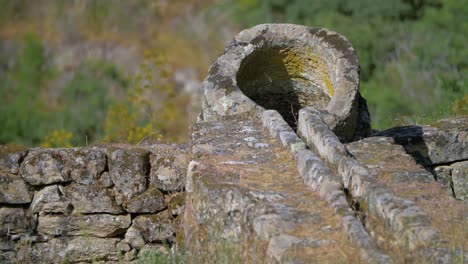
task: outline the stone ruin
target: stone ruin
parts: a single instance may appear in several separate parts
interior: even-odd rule
[[[359,63],[355,52],[346,38],[330,30],[286,24],[264,24],[243,31],[232,40],[213,64],[203,84],[202,112],[193,128],[189,145],[152,145],[146,146],[102,145],[85,148],[55,149],[0,147],[0,262],[43,263],[84,262],[131,263],[147,252],[180,254],[187,263],[403,263],[467,263],[468,233],[468,117],[445,119],[431,126],[396,127],[383,131],[371,131],[366,103],[359,93]]]

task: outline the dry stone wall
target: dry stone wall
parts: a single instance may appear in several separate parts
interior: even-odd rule
[[[295,194],[279,191],[275,185],[269,198],[259,200],[251,196],[253,190],[264,186],[255,186],[252,177],[268,185],[270,177],[279,185],[297,188],[283,172],[269,170],[268,177],[251,173],[261,168],[265,161],[261,158],[274,152],[277,156],[284,151],[267,147],[253,154],[248,147],[262,146],[268,138],[257,123],[261,122],[267,132],[291,154],[290,158],[283,161],[285,166],[295,161],[297,168],[296,174],[309,189],[319,195],[334,211],[339,220],[342,233],[358,252],[358,262],[371,263],[468,263],[464,249],[468,244],[466,225],[468,208],[464,202],[466,189],[467,131],[468,123],[466,118],[444,120],[433,126],[420,126],[396,128],[381,132],[369,133],[369,118],[365,100],[359,97],[358,63],[353,49],[344,37],[328,30],[285,24],[266,24],[242,31],[227,45],[225,50],[212,65],[208,76],[203,83],[203,113],[193,135],[192,172],[188,178],[189,191],[186,218],[186,243],[190,253],[202,257],[211,256],[209,249],[219,244],[231,245],[236,255],[245,261],[255,263],[263,258],[268,263],[302,263],[323,261],[318,253],[307,255],[309,244],[303,241],[312,241],[321,235],[308,233],[300,227],[311,218],[298,214],[290,214],[290,218],[282,216],[292,210],[289,200]],[[357,262],[350,255],[339,261],[329,255],[328,262]],[[275,215],[266,221],[256,221],[255,215],[267,219],[266,212]],[[253,129],[241,128],[247,121]],[[321,229],[308,222],[309,227],[315,230]],[[453,193],[441,183],[452,186]],[[271,162],[276,158],[273,154],[267,161]],[[248,137],[247,130],[256,135]]]
[[[87,148],[53,149],[28,149],[0,146],[0,261],[32,263],[91,262],[131,262],[148,251],[180,250],[186,263],[467,263],[468,233],[466,226],[468,218],[468,117],[447,119],[430,126],[399,127],[371,134],[366,102],[359,94],[359,66],[356,54],[346,38],[330,30],[286,24],[265,24],[240,32],[213,64],[203,84],[202,113],[192,131],[190,147],[182,145],[156,145],[146,146],[106,145]]]
[[[61,149],[26,149],[0,146],[0,262],[40,263],[84,262],[99,261],[111,262],[130,261],[147,250],[167,251],[177,240],[176,234],[178,218],[183,209],[185,196],[184,186],[187,163],[187,146],[161,145],[145,147],[134,147],[122,145],[96,147]]]
[[[430,126],[416,126],[396,127],[377,133],[376,135],[393,138],[397,144],[402,145],[407,152],[414,156],[417,161],[435,174],[436,178],[446,186],[452,189],[454,195],[457,199],[464,200],[468,198],[468,117],[460,117],[462,118],[443,119]]]

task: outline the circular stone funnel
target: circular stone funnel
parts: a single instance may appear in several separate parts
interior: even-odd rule
[[[352,138],[358,125],[358,117],[358,103],[365,103],[360,97],[358,90],[359,84],[359,63],[356,53],[346,38],[329,30],[289,24],[263,24],[240,32],[226,47],[224,51],[211,66],[209,73],[203,84],[203,119],[208,120],[219,120],[226,116],[239,115],[245,116],[258,114],[267,109],[276,109],[292,127],[296,127],[297,113],[301,108],[312,107],[322,112],[324,121],[340,138],[346,141]],[[368,115],[366,107],[360,107],[364,112]]]

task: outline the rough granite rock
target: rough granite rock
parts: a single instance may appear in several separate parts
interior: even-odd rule
[[[2,236],[25,233],[33,228],[33,226],[31,223],[31,218],[26,210],[22,208],[16,208],[0,207],[0,235]]]
[[[452,171],[452,175],[453,189],[455,196],[457,199],[466,200],[468,199],[468,161],[461,161],[463,162],[458,162],[451,165]]]
[[[159,189],[165,191],[179,191],[183,189],[185,181],[186,169],[188,164],[187,155],[184,149],[174,149],[164,150],[162,149],[156,153],[151,154],[150,158],[151,168],[150,181]]]
[[[127,229],[127,231],[125,235],[125,241],[129,244],[130,244],[132,248],[140,250],[145,244],[145,241],[138,228],[133,225],[131,227]]]
[[[176,216],[182,214],[183,210],[184,212],[185,201],[185,197],[186,197],[185,193],[176,193],[170,197],[170,199],[168,203],[168,208],[171,214],[171,215]]]
[[[468,263],[464,249],[468,248],[465,201],[468,197],[468,117],[445,119],[431,126],[414,126],[394,128],[370,136],[370,118],[366,102],[359,92],[359,66],[357,56],[346,38],[330,30],[287,24],[264,24],[243,31],[232,40],[213,64],[203,84],[202,113],[192,131],[190,146],[143,143],[139,146],[108,144],[87,148],[47,149],[0,146],[0,263],[127,263],[154,251],[165,255],[183,248],[187,263],[441,263]],[[447,189],[453,190],[455,200]]]
[[[15,250],[16,244],[16,243],[3,236],[1,237],[0,238],[0,262],[3,263],[9,263],[7,262],[13,259],[17,259]]]
[[[138,254],[138,257],[143,257],[149,254],[160,253],[158,254],[168,255],[169,253],[169,251],[167,247],[163,245],[159,244],[155,244],[151,243],[152,244],[147,244],[142,248]]]
[[[100,176],[98,183],[99,184],[103,187],[108,188],[112,187],[114,185],[111,178],[110,173],[106,171],[107,172],[103,172]]]
[[[66,170],[70,173],[70,177],[74,180],[73,181],[81,184],[88,185],[94,184],[104,170],[106,165],[106,156],[103,150],[83,148],[73,148],[67,149],[61,151],[62,156],[64,157]]]
[[[346,233],[340,223],[340,217],[320,197],[304,184],[297,171],[297,164],[290,148],[286,148],[278,137],[270,137],[259,119],[226,118],[221,122],[200,122],[193,127],[193,149],[198,152],[195,161],[190,162],[187,178],[187,195],[184,213],[184,245],[190,262],[197,263],[227,262],[238,263],[278,263],[280,259],[286,263],[358,262],[350,258],[351,254],[358,258],[359,254],[351,248],[342,256],[335,249],[348,242]],[[287,247],[276,246],[274,237],[281,236],[296,237],[298,242]],[[319,240],[329,240],[335,242],[328,244],[305,243]],[[254,146],[261,143],[265,146],[259,149]],[[198,144],[205,147],[197,148]]]
[[[68,242],[66,250],[66,256],[68,259],[72,259],[76,262],[93,262],[102,260],[107,261],[118,261],[116,246],[120,239],[116,238],[104,238],[82,237],[76,237]]]
[[[457,161],[468,160],[468,117],[462,117],[460,118],[444,119],[430,126],[416,126],[396,127],[377,133],[378,136],[385,136],[394,138],[396,142],[404,147],[406,151],[412,155],[420,162],[428,166],[432,166],[440,164],[452,163]]]
[[[440,182],[446,187],[452,187],[452,168],[451,166],[441,165],[443,166],[438,166],[434,168],[434,172],[437,179]]]
[[[24,258],[30,257],[31,261],[29,262],[38,263],[62,263],[68,261],[67,252],[67,241],[62,238],[57,238],[41,243],[36,243],[32,245],[32,248]]]
[[[64,188],[65,192],[65,196],[69,199],[75,211],[79,213],[107,213],[116,214],[123,213],[124,211],[121,206],[118,205],[115,198],[114,190],[100,187],[98,186],[90,186],[73,183],[68,186]]]
[[[108,157],[109,159],[109,172],[116,191],[118,193],[122,196],[122,202],[127,199],[130,199],[146,190],[147,186],[147,180],[150,166],[149,165],[149,151],[135,148],[130,151],[125,149],[117,149],[112,151]]]
[[[122,205],[125,210],[130,213],[155,213],[162,210],[166,208],[166,205],[164,201],[164,197],[162,193],[155,187],[150,184],[150,187],[145,191],[129,199],[124,200]]]
[[[35,193],[34,198],[30,206],[31,211],[34,213],[38,213],[42,212],[47,213],[63,213],[65,214],[70,212],[73,208],[69,200],[65,195],[65,191],[64,191],[62,186],[58,185],[50,185],[52,186],[47,186]]]
[[[123,240],[116,244],[117,249],[121,252],[127,252],[131,250],[132,249],[130,245],[125,241]]]
[[[258,115],[265,109],[276,109],[291,126],[295,127],[295,117],[299,109],[308,106],[323,110],[326,122],[340,138],[346,141],[354,136],[356,128],[369,129],[369,125],[358,125],[358,122],[369,122],[365,105],[359,109],[358,104],[365,104],[365,100],[360,100],[359,89],[359,63],[356,53],[347,39],[335,32],[324,29],[288,24],[263,24],[242,31],[226,46],[224,51],[211,66],[209,74],[203,83],[203,95],[202,104],[204,120],[219,120],[226,116],[239,115]]]
[[[29,188],[21,177],[17,175],[5,173],[0,171],[0,203],[11,204],[26,204],[31,202],[32,198],[31,192]]]
[[[71,181],[71,179],[65,169],[63,157],[60,155],[58,151],[51,149],[42,149],[30,151],[21,165],[19,173],[29,184],[34,185],[46,185],[56,183],[63,183]]]
[[[135,226],[140,232],[146,242],[158,242],[167,241],[172,239],[174,234],[174,229],[172,225],[172,217],[168,211],[164,211],[158,214],[139,215],[133,220]]]
[[[82,236],[111,237],[124,233],[131,224],[131,218],[129,214],[125,215],[95,214],[87,215],[49,215],[39,216],[37,230],[39,233],[53,236]]]
[[[25,157],[27,153],[27,149],[23,147],[17,146],[0,146],[0,172],[4,172],[8,173],[17,174],[19,170],[20,161]]]
[[[131,250],[125,253],[124,258],[125,261],[129,261],[129,262],[133,260],[137,257],[138,253],[136,249],[131,249]]]

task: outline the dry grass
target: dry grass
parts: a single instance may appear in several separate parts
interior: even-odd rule
[[[266,191],[277,194],[274,202],[262,201],[267,207],[269,203],[280,204],[292,214],[291,219],[285,219],[288,223],[292,224],[293,228],[284,230],[280,233],[293,236],[306,241],[320,241],[320,243],[329,243],[318,246],[308,245],[297,245],[290,248],[282,255],[282,260],[301,260],[305,262],[313,261],[319,263],[360,263],[360,252],[347,237],[346,233],[341,225],[340,218],[329,205],[303,183],[297,171],[297,164],[287,149],[280,145],[276,139],[264,136],[268,133],[247,135],[257,138],[258,142],[268,143],[271,147],[260,150],[248,147],[247,143],[235,144],[237,142],[243,142],[244,135],[235,135],[234,130],[232,135],[223,135],[223,142],[212,143],[216,149],[233,150],[232,154],[224,153],[220,155],[210,154],[200,158],[203,181],[214,188],[218,183],[220,188],[234,184],[247,191]],[[252,246],[252,241],[248,241],[245,246]],[[231,127],[226,125],[225,129],[231,131]],[[263,247],[266,250],[266,243]]]

